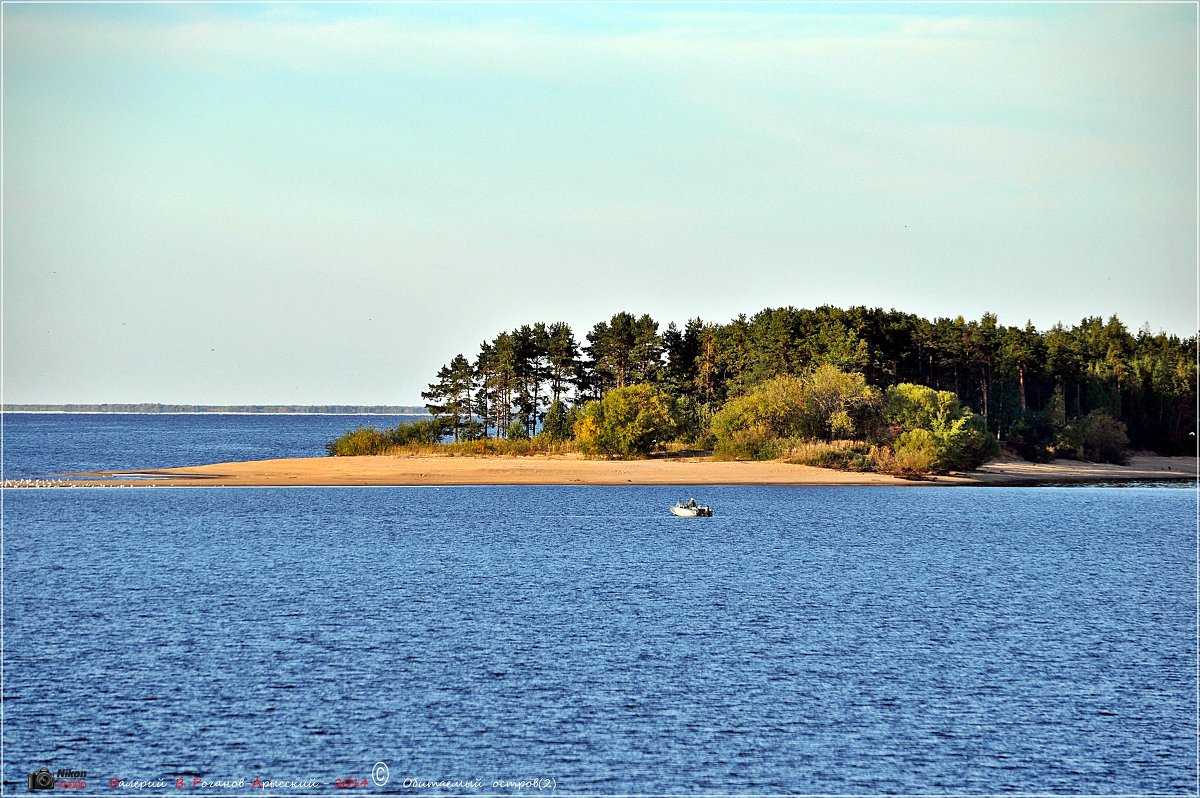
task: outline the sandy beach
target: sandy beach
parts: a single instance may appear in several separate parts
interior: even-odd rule
[[[1197,458],[1189,457],[1134,456],[1126,467],[1061,460],[1046,464],[1035,464],[1009,458],[995,461],[972,473],[941,476],[926,480],[906,480],[878,474],[853,473],[777,462],[728,462],[697,458],[665,458],[634,461],[590,460],[575,456],[495,457],[426,457],[365,456],[280,459],[143,470],[72,475],[74,484],[134,486],[405,486],[534,484],[557,485],[885,485],[902,486],[1017,485],[1196,478]]]

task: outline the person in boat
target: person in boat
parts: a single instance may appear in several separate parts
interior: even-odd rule
[[[695,509],[697,506],[694,496],[687,501],[686,507],[690,509]]]

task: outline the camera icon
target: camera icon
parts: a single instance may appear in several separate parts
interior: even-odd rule
[[[55,786],[55,778],[48,768],[43,767],[39,770],[28,775],[28,788],[30,791],[41,790],[53,790]]]

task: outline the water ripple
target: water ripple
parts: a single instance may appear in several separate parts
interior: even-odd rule
[[[717,517],[696,523],[665,514],[679,488],[510,488],[205,490],[13,493],[5,501],[5,785],[16,790],[40,766],[77,768],[107,778],[367,778],[375,762],[388,763],[392,789],[405,780],[552,778],[564,792],[977,792],[1164,793],[1195,788],[1195,498],[1190,492],[1153,489],[933,489],[686,488],[719,506]]]

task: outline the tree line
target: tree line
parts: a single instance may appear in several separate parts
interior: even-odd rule
[[[583,408],[618,389],[647,384],[669,400],[677,434],[699,438],[711,432],[711,418],[729,402],[780,376],[808,376],[824,365],[861,377],[880,391],[907,383],[946,393],[980,417],[981,430],[1035,460],[1062,452],[1062,443],[1111,418],[1132,447],[1174,454],[1194,452],[1196,425],[1196,336],[1182,338],[1144,327],[1134,334],[1117,318],[1089,317],[1070,327],[1004,326],[989,312],[977,320],[941,318],[931,320],[892,309],[824,306],[813,309],[771,308],[721,324],[692,319],[681,327],[672,322],[663,329],[651,316],[620,312],[592,327],[580,342],[566,322],[528,324],[482,342],[473,358],[460,353],[442,368],[421,398],[455,440],[526,437],[542,432],[562,438],[572,438]]]
[[[215,414],[248,414],[252,413],[271,414],[406,415],[424,415],[427,409],[422,406],[367,405],[211,405],[144,403],[103,403],[97,404],[76,403],[72,404],[4,404],[3,412],[70,413],[190,414],[208,413]]]

